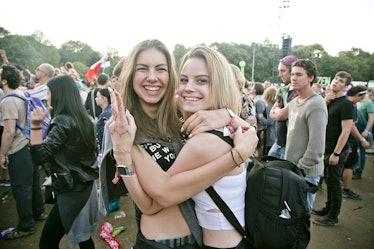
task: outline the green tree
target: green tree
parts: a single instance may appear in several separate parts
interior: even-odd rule
[[[8,59],[11,63],[22,65],[33,73],[36,67],[44,62],[49,63],[56,67],[62,67],[67,61],[71,61],[82,78],[87,71],[88,68],[102,57],[102,53],[94,50],[88,44],[71,40],[64,43],[60,48],[56,48],[42,32],[38,31],[29,36],[14,35],[2,27],[0,27],[0,48],[6,51]],[[353,48],[348,51],[342,51],[336,56],[331,56],[326,52],[321,44],[314,44],[310,45],[297,45],[292,48],[292,53],[299,58],[308,58],[312,60],[317,64],[319,76],[333,77],[337,71],[343,70],[351,73],[354,80],[359,81],[365,81],[374,80],[374,55],[357,48]],[[241,60],[246,61],[245,72],[245,77],[250,80],[252,75],[253,48],[255,47],[254,80],[260,82],[271,78],[273,82],[280,82],[277,69],[280,57],[280,49],[278,45],[272,44],[268,39],[263,42],[251,45],[246,44],[226,43],[220,43],[216,42],[209,45],[222,53],[227,58],[230,63],[238,65]],[[113,68],[121,58],[115,49],[109,47],[108,54],[110,65],[104,69],[107,74],[111,75]],[[190,49],[181,44],[176,44],[173,51],[174,57],[178,67],[183,55]]]
[[[185,54],[186,54],[189,49],[190,48],[186,48],[184,45],[180,44],[176,44],[174,47],[173,53],[175,61],[176,61],[176,68],[178,71],[180,63],[180,62],[182,58],[184,55]]]
[[[48,63],[54,66],[58,66],[60,62],[61,58],[57,48],[51,44],[51,42],[46,38],[42,32],[38,31],[29,36],[25,36],[25,39],[27,39],[33,48],[37,51],[38,51],[38,61],[36,61],[36,64],[32,64],[33,68],[35,68],[41,64],[42,63]]]
[[[68,61],[72,62],[73,63],[77,61],[78,61],[88,66],[90,66],[101,58],[101,56],[99,52],[95,51],[88,45],[79,41],[74,41],[70,40],[64,43],[63,43],[59,49],[59,52],[61,56],[61,65],[63,65]]]
[[[37,50],[30,43],[28,39],[23,36],[15,35],[7,35],[0,39],[0,47],[6,51],[7,57],[10,63],[14,64],[18,64],[26,68],[30,69],[31,72],[33,72],[41,58]]]

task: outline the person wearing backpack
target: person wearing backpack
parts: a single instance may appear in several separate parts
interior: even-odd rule
[[[258,140],[255,129],[253,127],[243,132],[240,127],[235,131],[234,144],[231,136],[233,131],[231,127],[223,127],[194,135],[189,139],[180,152],[175,160],[171,168],[165,173],[152,158],[168,159],[169,157],[164,150],[149,155],[146,151],[152,151],[160,146],[134,146],[131,153],[120,153],[131,148],[137,127],[132,116],[127,110],[125,117],[123,103],[118,93],[111,98],[117,100],[112,105],[114,121],[110,127],[113,144],[113,154],[118,164],[117,168],[133,197],[134,193],[130,189],[130,182],[134,183],[138,179],[142,187],[151,198],[147,203],[147,212],[159,213],[159,212],[191,197],[195,200],[195,208],[200,225],[203,231],[203,248],[243,248],[246,241],[224,216],[204,190],[213,184],[233,211],[244,227],[244,202],[246,169],[244,165],[244,160],[254,153]],[[226,108],[230,108],[235,111],[228,111],[233,123],[239,118],[233,113],[238,113],[239,105],[239,93],[235,79],[230,71],[230,66],[225,57],[213,49],[205,46],[197,46],[189,51],[183,58],[181,64],[179,86],[179,98],[183,106],[184,118],[188,118],[195,113],[202,110],[214,110]],[[132,163],[137,168],[135,173]],[[129,174],[125,174],[127,169]],[[244,121],[245,125],[249,125]]]
[[[9,169],[11,188],[16,204],[19,221],[14,230],[7,232],[4,236],[5,239],[15,239],[35,233],[35,221],[46,219],[45,209],[41,189],[40,178],[38,166],[33,163],[29,148],[29,141],[22,131],[16,128],[17,123],[20,127],[24,127],[26,122],[26,111],[24,101],[18,97],[10,96],[3,99],[0,104],[0,110],[3,116],[4,125],[0,153],[0,167]],[[1,84],[6,96],[7,94],[16,93],[23,96],[22,91],[17,90],[21,82],[21,78],[19,70],[15,67],[11,65],[3,65],[1,68]]]
[[[0,167],[0,187],[10,187],[10,183],[8,169],[3,169],[5,168]],[[0,149],[1,147],[1,137],[3,133],[4,124],[3,121],[2,116],[0,111]],[[3,90],[0,87],[0,102],[2,98],[3,98],[4,94]]]

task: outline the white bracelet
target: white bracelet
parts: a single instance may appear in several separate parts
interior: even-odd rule
[[[362,142],[367,140],[363,137],[360,137],[362,138],[358,141]]]

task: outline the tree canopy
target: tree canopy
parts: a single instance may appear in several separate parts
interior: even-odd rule
[[[103,56],[97,51],[93,50],[91,46],[80,41],[69,40],[57,48],[46,38],[42,32],[38,31],[29,36],[14,35],[0,26],[0,49],[4,49],[10,62],[15,64],[19,64],[33,72],[37,66],[44,62],[49,63],[57,67],[62,67],[67,61],[71,61],[82,78],[91,65],[98,61]],[[326,52],[321,44],[314,44],[310,45],[296,45],[291,48],[291,53],[299,58],[308,58],[316,63],[318,70],[318,76],[327,77],[334,77],[335,73],[339,71],[346,71],[350,73],[355,81],[368,81],[374,79],[374,55],[354,47],[348,51],[342,51],[336,56],[331,56]],[[281,50],[278,45],[273,44],[266,40],[262,43],[252,44],[220,43],[216,42],[209,45],[222,53],[227,58],[230,63],[238,65],[240,61],[245,61],[246,65],[244,69],[246,78],[251,81],[260,82],[267,80],[274,82],[282,82],[278,76],[277,68],[281,55]],[[119,61],[121,57],[116,49],[110,49],[108,53],[110,64],[105,70],[110,76],[114,67]],[[173,53],[178,67],[183,55],[190,49],[181,44],[175,44]]]

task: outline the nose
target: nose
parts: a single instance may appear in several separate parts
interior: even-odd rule
[[[194,83],[193,85],[193,80],[190,80],[190,78],[186,84],[183,85],[185,85],[184,90],[187,91],[192,91],[195,89],[193,87]]]
[[[156,74],[154,70],[149,70],[147,77],[147,80],[152,82],[157,81],[157,79]]]

